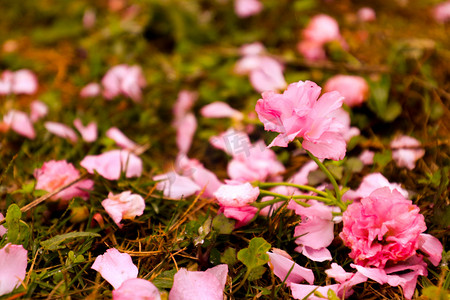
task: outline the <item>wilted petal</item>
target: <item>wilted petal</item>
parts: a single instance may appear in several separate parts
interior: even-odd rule
[[[112,193],[108,193],[108,198],[102,201],[102,205],[117,225],[121,227],[120,223],[122,219],[132,219],[143,214],[145,207],[145,201],[140,195],[136,194],[131,194],[131,191],[126,191],[116,195]]]
[[[303,246],[302,251],[301,253],[310,259],[314,261],[322,262],[328,260],[332,260],[332,257],[330,252],[326,247],[315,249],[307,246]]]
[[[56,122],[46,122],[45,121],[44,126],[49,132],[62,138],[68,139],[74,143],[77,142],[78,138],[76,132],[71,128],[64,124]]]
[[[160,293],[157,287],[152,283],[150,281],[139,278],[131,278],[133,279],[128,279],[123,282],[119,288],[112,291],[113,300],[160,300],[161,298]]]
[[[171,198],[180,199],[183,197],[188,197],[192,195],[201,190],[201,187],[199,186],[193,181],[188,177],[179,175],[175,172],[170,172],[153,177],[153,180],[158,181],[156,188],[163,192],[164,196]]]
[[[332,263],[330,269],[325,270],[325,274],[326,273],[328,277],[333,278],[337,281],[341,283],[345,282],[346,281],[351,278],[354,274],[355,273],[346,272],[341,266],[336,263]]]
[[[138,274],[138,269],[133,263],[130,255],[126,253],[120,253],[116,248],[110,248],[102,255],[100,255],[96,258],[94,263],[91,268],[99,272],[103,278],[111,284],[115,289],[119,289],[119,288],[126,280],[136,278]]]
[[[188,271],[182,267],[175,275],[174,278],[173,286],[169,294],[169,300],[190,300],[194,299],[203,300],[223,300],[223,292],[226,280],[226,276],[228,271],[228,267],[225,263],[203,272],[199,271]]]
[[[305,280],[312,285],[314,281],[314,276],[313,272],[309,269],[302,267],[290,259],[282,255],[276,253],[268,252],[267,253],[270,259],[269,264],[273,270],[274,273],[280,280],[285,282],[289,287],[291,283],[299,283]],[[292,271],[289,273],[289,272],[292,267]],[[287,276],[288,272],[289,276]]]
[[[0,250],[0,296],[11,292],[17,287],[18,287],[25,278],[26,273],[27,261],[27,250],[24,249],[22,245],[15,245],[8,243]]]

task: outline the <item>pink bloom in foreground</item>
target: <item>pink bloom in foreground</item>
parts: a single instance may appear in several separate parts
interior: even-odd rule
[[[133,263],[130,255],[126,253],[120,253],[116,248],[110,248],[102,255],[100,255],[96,258],[94,263],[91,268],[99,272],[103,278],[111,284],[115,289],[119,289],[120,287],[126,280],[136,278],[138,274],[138,269]]]
[[[222,264],[203,271],[188,271],[182,267],[175,275],[174,278],[173,286],[169,294],[169,300],[223,300],[223,292],[225,285],[228,271],[228,267],[226,264]]]
[[[75,128],[79,131],[84,141],[89,143],[93,142],[97,140],[98,134],[97,123],[95,122],[91,122],[86,126],[83,125],[80,119],[75,119],[73,123]]]
[[[154,181],[159,181],[156,186],[156,189],[163,192],[164,196],[171,198],[178,199],[188,197],[192,195],[201,190],[201,187],[198,185],[188,177],[184,176],[181,176],[175,172],[170,172],[163,174],[152,177]]]
[[[330,78],[326,83],[324,89],[326,92],[331,91],[338,91],[344,98],[344,103],[350,107],[359,106],[366,100],[369,93],[369,88],[368,84],[365,79],[359,76],[343,75],[337,75]]]
[[[417,140],[409,136],[399,136],[391,141],[390,145],[392,149],[392,157],[396,164],[400,167],[405,167],[411,170],[415,168],[416,161],[425,155],[425,150],[421,148],[421,143]]]
[[[423,215],[419,214],[419,208],[410,201],[406,199],[396,190],[391,191],[387,186],[376,190],[367,197],[358,202],[351,203],[343,215],[344,226],[340,236],[346,245],[351,249],[350,257],[359,265],[366,266],[384,267],[387,262],[397,262],[405,260],[415,254],[419,246],[419,236],[426,228]]]
[[[332,212],[334,211],[334,208],[317,201],[311,200],[308,203],[312,205],[308,207],[304,207],[291,201],[287,208],[296,210],[294,212],[302,217],[302,222],[296,226],[294,236],[298,237],[295,242],[300,246],[294,249],[312,260],[317,261],[332,260],[331,254],[326,247],[330,245],[334,238],[334,225]]]
[[[134,102],[140,102],[142,97],[141,89],[146,86],[146,81],[143,75],[141,68],[138,66],[129,66],[125,64],[121,64],[114,67],[109,70],[102,79],[103,91],[103,96],[107,99],[112,99],[122,94],[127,97],[131,98]]]
[[[160,293],[158,289],[154,284],[147,280],[139,278],[133,278],[124,281],[119,288],[112,291],[113,300],[160,300],[161,298]]]
[[[51,161],[45,162],[41,168],[34,171],[34,176],[37,180],[35,188],[44,190],[51,192],[62,186],[67,184],[75,180],[80,177],[80,172],[70,163],[64,160],[58,161]],[[85,200],[87,200],[89,196],[88,190],[92,190],[94,184],[93,180],[85,179],[74,184],[51,197],[50,199],[54,201],[60,199],[64,201],[68,201],[75,197],[79,197]]]
[[[446,1],[437,5],[433,8],[432,14],[434,18],[437,22],[444,23],[448,22],[450,19],[450,1]]]
[[[244,116],[243,115],[240,111],[234,109],[224,102],[217,101],[206,105],[202,108],[200,112],[203,117],[210,118],[233,118],[238,120],[242,120]]]
[[[240,18],[244,18],[249,17],[253,15],[259,14],[263,8],[263,7],[262,3],[258,0],[234,0],[234,8],[235,12]]]
[[[10,128],[17,133],[30,139],[35,139],[36,135],[33,125],[29,117],[26,113],[19,111],[14,110],[10,110],[7,114],[3,116],[3,122],[7,128]]]
[[[122,131],[115,127],[114,127],[107,129],[106,136],[109,138],[115,141],[118,146],[130,151],[132,151],[138,147],[138,145],[127,137]]]
[[[80,92],[80,97],[85,98],[89,98],[98,96],[101,92],[101,88],[100,84],[96,83],[90,83],[85,86],[84,86]]]
[[[302,284],[297,284],[293,283],[290,287],[291,288],[292,296],[295,299],[304,299],[307,295],[312,294],[306,299],[311,300],[322,300],[325,298],[321,297],[315,296],[313,292],[315,291],[326,297],[327,297],[328,290],[333,290],[336,294],[340,285],[337,284],[325,286],[306,285]]]
[[[300,82],[290,84],[283,94],[278,94],[271,91],[262,93],[263,98],[258,100],[255,108],[261,122],[263,122],[265,130],[278,132],[280,133],[272,142],[268,147],[275,146],[286,147],[290,141],[294,140],[296,137],[303,138],[303,147],[319,158],[327,158],[337,160],[343,159],[346,151],[346,144],[343,134],[344,125],[334,116],[335,112],[342,106],[343,98],[338,92],[329,92],[324,94],[319,98],[321,88],[311,81]]]
[[[36,100],[31,103],[30,108],[31,109],[30,118],[33,123],[44,117],[48,114],[48,106],[44,103],[38,100]]]
[[[0,250],[0,296],[7,294],[11,292],[20,285],[24,281],[26,273],[27,261],[27,250],[24,249],[22,245],[15,245],[8,243]]]
[[[44,126],[49,132],[62,138],[68,139],[73,143],[77,142],[78,138],[78,137],[75,131],[71,128],[64,124],[56,122],[46,122],[45,121]]]
[[[116,195],[110,192],[108,195],[108,198],[102,201],[102,205],[114,221],[119,227],[123,227],[120,223],[122,219],[132,219],[143,214],[145,207],[145,201],[140,195],[136,194],[132,194],[131,191],[126,191]]]
[[[124,172],[126,177],[128,178],[141,176],[143,167],[142,164],[142,160],[136,155],[125,150],[113,150],[97,155],[87,155],[79,164],[86,169],[89,173],[94,174],[94,170],[96,172],[105,178],[111,180],[118,180],[122,172]]]
[[[302,267],[293,261],[292,258],[289,258],[279,252],[283,250],[276,249],[279,251],[275,251],[271,252],[266,252],[269,256],[269,265],[273,271],[276,276],[288,286],[292,283],[299,283],[305,280],[309,283],[313,285],[314,279],[314,275],[312,270]]]
[[[357,16],[360,21],[365,22],[371,22],[376,20],[376,14],[374,10],[372,8],[368,7],[364,7],[360,9],[359,9],[357,13]]]
[[[255,202],[259,194],[259,187],[254,187],[249,183],[247,182],[242,184],[225,184],[220,187],[214,194],[220,205],[224,206],[239,207],[247,206],[249,204]]]

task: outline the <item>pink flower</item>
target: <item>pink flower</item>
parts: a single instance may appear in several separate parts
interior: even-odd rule
[[[236,15],[237,15],[241,18],[246,18],[260,13],[263,8],[263,7],[262,3],[257,0],[235,0],[234,4],[234,8]]]
[[[283,75],[284,66],[277,60],[265,54],[264,53],[264,47],[259,43],[254,43],[252,44],[247,44],[241,47],[241,52],[245,55],[235,64],[235,73],[240,74],[248,74],[250,77],[250,81],[253,87],[259,92],[282,89],[286,87],[286,82]]]
[[[131,191],[126,191],[116,195],[110,192],[108,195],[108,198],[102,201],[102,205],[117,225],[121,228],[122,226],[120,223],[122,219],[132,219],[143,214],[145,207],[145,201],[140,195],[136,194],[131,194]]]
[[[44,126],[49,132],[62,138],[68,139],[73,143],[77,142],[78,138],[78,137],[75,131],[71,128],[64,124],[56,122],[46,122],[45,121]]]
[[[7,128],[10,128],[17,133],[30,139],[35,139],[36,135],[33,125],[29,117],[26,113],[19,111],[14,110],[10,110],[7,114],[3,116],[3,122]]]
[[[349,190],[343,195],[343,199],[348,200],[358,200],[362,198],[368,197],[372,192],[380,188],[384,187],[388,187],[391,191],[396,190],[404,197],[408,197],[408,192],[402,188],[400,184],[396,183],[391,183],[380,173],[371,173],[373,174],[366,175],[363,179],[360,185],[356,191]]]
[[[203,117],[210,118],[231,118],[239,120],[242,120],[244,116],[243,115],[240,111],[234,109],[224,102],[217,101],[206,105],[202,108],[200,112]]]
[[[174,278],[173,286],[169,294],[169,300],[190,300],[194,299],[205,300],[223,300],[223,292],[225,285],[228,271],[228,267],[226,264],[222,264],[203,271],[188,271],[182,267],[175,275]]]
[[[334,225],[332,212],[336,209],[317,201],[311,200],[308,203],[312,205],[309,207],[304,207],[292,201],[289,203],[288,208],[296,210],[294,212],[302,217],[302,222],[296,226],[294,236],[298,237],[295,242],[299,245],[295,250],[306,256],[312,260],[317,261],[332,260],[331,254],[326,247],[330,245],[334,238]]]
[[[161,181],[157,183],[156,189],[163,192],[164,196],[171,198],[177,199],[181,199],[183,197],[188,197],[192,195],[201,190],[201,187],[198,185],[188,177],[184,176],[181,176],[175,172],[170,172],[153,177],[153,181]]]
[[[371,22],[376,20],[376,14],[374,10],[372,8],[368,7],[363,7],[358,10],[357,15],[358,19],[363,22]]]
[[[247,225],[254,217],[258,211],[258,208],[257,208],[253,206],[233,207],[229,206],[221,206],[220,210],[219,208],[219,213],[223,213],[227,218],[229,218],[237,220],[237,223],[235,224],[235,228],[238,228]]]
[[[36,100],[31,103],[30,108],[31,108],[30,119],[33,123],[44,117],[48,114],[48,106],[44,103],[38,100]]]
[[[143,167],[142,164],[142,160],[136,155],[125,150],[113,150],[97,155],[87,155],[79,164],[86,169],[89,173],[94,174],[94,170],[103,177],[110,180],[118,180],[120,177],[122,172],[124,172],[126,177],[128,178],[141,176]]]
[[[396,162],[397,166],[401,167],[405,167],[411,170],[415,168],[415,162],[419,159],[425,155],[425,150],[421,148],[421,145],[419,141],[411,137],[407,136],[399,136],[391,141],[392,155],[393,160]]]
[[[119,288],[112,291],[113,300],[140,300],[138,299],[147,300],[160,300],[161,298],[160,293],[157,287],[152,283],[150,281],[139,278],[132,278],[126,280],[121,284]]]
[[[126,150],[131,151],[135,150],[138,146],[136,143],[131,140],[121,131],[117,128],[116,127],[112,127],[107,130],[106,135],[109,138],[115,141],[118,146],[121,147]]]
[[[343,126],[341,129],[341,133],[343,137],[346,142],[350,141],[352,137],[357,136],[360,134],[360,130],[356,127],[351,127],[351,122],[350,115],[347,111],[342,108],[340,108],[336,110],[331,115],[333,118]]]
[[[308,285],[300,284],[291,284],[290,289],[291,287],[292,297],[295,299],[305,299],[306,295],[312,294],[306,299],[311,300],[322,300],[325,298],[316,296],[312,293],[315,291],[326,297],[327,294],[330,289],[337,293],[339,286],[338,284],[331,285],[325,286]]]
[[[269,265],[275,274],[280,280],[285,282],[288,287],[293,283],[299,283],[305,280],[312,285],[314,281],[314,276],[313,272],[309,269],[302,267],[293,261],[291,257],[287,253],[282,250],[276,249],[274,247],[273,252],[266,252],[269,256]]]
[[[24,281],[26,273],[27,261],[27,250],[24,249],[22,245],[14,245],[8,242],[0,251],[0,296],[7,294],[11,292],[16,288]]]
[[[450,1],[445,1],[447,2],[443,2],[437,5],[433,8],[432,14],[434,18],[437,22],[444,23],[448,22],[450,19]]]
[[[110,248],[102,255],[100,255],[96,258],[94,263],[91,268],[99,272],[103,278],[111,284],[115,289],[119,289],[122,284],[127,280],[136,278],[138,274],[138,269],[133,263],[130,255],[126,253],[120,253],[116,248]]]
[[[70,163],[64,160],[58,161],[50,160],[52,161],[45,162],[41,168],[34,171],[34,176],[37,180],[35,188],[44,190],[51,192],[64,185],[75,180],[80,177],[80,172]],[[89,199],[89,194],[88,190],[92,190],[94,183],[92,180],[86,179],[72,185],[51,197],[50,199],[54,201],[60,199],[64,201],[68,201],[75,197],[79,197],[85,200]]]
[[[173,113],[175,117],[175,120],[178,120],[184,117],[192,108],[198,97],[198,93],[186,90],[183,90],[178,93],[178,97],[174,105],[173,109]]]
[[[91,122],[86,126],[83,125],[80,119],[75,119],[73,123],[75,128],[79,131],[81,135],[83,140],[88,143],[96,141],[98,136],[97,127],[97,123],[95,122]]]
[[[247,182],[242,184],[225,184],[220,187],[214,194],[220,205],[230,207],[241,207],[246,206],[251,203],[255,202],[259,195],[259,187],[254,187],[249,183]]]
[[[98,96],[101,92],[101,88],[100,84],[92,82],[83,87],[80,92],[80,97],[85,98],[89,98]]]
[[[326,83],[324,87],[324,91],[338,91],[344,98],[344,103],[350,107],[359,106],[366,100],[369,93],[369,87],[365,79],[359,76],[341,75],[337,75],[330,78]]]
[[[301,82],[290,84],[283,94],[277,94],[271,91],[262,93],[263,98],[258,100],[255,108],[259,118],[264,124],[265,130],[278,132],[280,133],[272,142],[268,147],[275,146],[287,147],[288,143],[298,137],[303,138],[303,147],[319,158],[327,158],[339,160],[344,158],[346,150],[346,144],[343,135],[344,125],[337,120],[334,116],[335,112],[342,106],[343,97],[337,92],[329,92],[324,94],[319,98],[321,88],[312,81]]]
[[[197,128],[197,122],[195,117],[193,113],[189,113],[180,119],[176,121],[175,125],[177,132],[176,139],[176,143],[178,148],[181,153],[185,154],[189,151],[195,132]]]
[[[105,75],[102,80],[102,84],[104,89],[103,96],[107,99],[112,99],[122,94],[127,97],[131,98],[134,102],[140,102],[142,97],[141,89],[146,86],[146,82],[141,69],[139,66],[130,66],[123,64],[114,67],[109,70]]]
[[[38,87],[38,83],[37,78],[35,74],[29,70],[25,69],[22,69],[14,72],[8,71],[4,71],[0,80],[0,95],[2,94],[4,95],[12,93],[17,94],[29,94],[29,95],[33,94],[37,91]]]
[[[414,255],[419,247],[419,236],[426,228],[423,215],[419,214],[419,208],[410,201],[406,199],[396,190],[391,191],[387,186],[376,190],[367,197],[358,202],[351,203],[343,215],[344,226],[340,235],[345,245],[351,248],[351,252],[349,256],[359,265],[366,266],[384,267],[387,262],[397,262],[402,261]]]

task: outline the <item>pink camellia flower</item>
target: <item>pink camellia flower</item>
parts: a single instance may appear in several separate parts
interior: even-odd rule
[[[432,14],[435,20],[440,23],[445,23],[449,21],[450,19],[450,1],[445,1],[447,2],[443,2],[437,5],[433,8]]]
[[[263,8],[263,7],[262,3],[258,0],[235,0],[234,4],[234,8],[236,15],[237,15],[241,18],[246,18],[260,13]]]
[[[160,300],[161,298],[160,293],[158,289],[154,284],[147,280],[139,278],[133,278],[127,280],[123,282],[119,288],[112,291],[113,300],[138,300],[140,299],[145,300]]]
[[[128,178],[141,176],[143,167],[142,164],[142,160],[136,155],[125,150],[113,150],[97,155],[87,155],[79,164],[86,169],[89,173],[94,174],[94,170],[96,172],[105,178],[111,180],[118,180],[120,177],[122,172],[124,172],[126,177]]]
[[[7,129],[11,129],[17,133],[30,139],[35,139],[36,135],[33,125],[29,117],[26,113],[20,111],[14,110],[10,110],[7,114],[3,116],[3,124],[5,124]]]
[[[334,238],[334,225],[332,212],[337,209],[311,199],[308,203],[311,207],[304,207],[297,204],[292,200],[287,207],[296,211],[294,212],[302,217],[302,222],[296,226],[294,236],[298,237],[295,242],[299,245],[295,250],[301,253],[312,260],[317,261],[332,260],[331,254],[326,247],[330,245]]]
[[[11,292],[16,288],[24,281],[26,273],[27,261],[27,250],[24,249],[22,245],[14,245],[8,242],[0,251],[0,296],[7,294]]]
[[[45,121],[44,126],[49,132],[62,138],[68,139],[72,142],[75,143],[78,141],[78,137],[75,131],[71,128],[64,124],[56,122],[46,122]]]
[[[399,136],[391,141],[392,157],[393,159],[399,167],[405,167],[411,170],[415,168],[416,161],[425,155],[425,150],[421,148],[421,143],[417,140],[409,136]]]
[[[359,202],[352,203],[343,214],[344,227],[340,235],[345,245],[351,249],[350,257],[359,265],[364,266],[372,266],[383,268],[387,262],[397,262],[402,261],[414,255],[419,247],[419,236],[426,228],[423,215],[419,214],[419,208],[410,201],[406,199],[396,190],[391,191],[387,186],[376,190]]]
[[[278,132],[280,133],[272,142],[268,147],[275,146],[286,147],[290,141],[294,140],[296,137],[303,138],[302,146],[318,158],[327,158],[337,160],[343,159],[346,151],[346,143],[343,134],[345,127],[334,115],[336,111],[342,106],[343,98],[337,91],[329,92],[324,94],[319,98],[321,88],[311,81],[301,81],[297,83],[290,84],[283,94],[277,94],[271,91],[262,93],[263,98],[258,100],[255,108],[259,118],[264,124],[265,130]]]
[[[198,185],[188,177],[180,175],[173,171],[153,177],[153,180],[159,181],[156,186],[156,189],[163,192],[164,196],[171,198],[177,199],[181,199],[183,197],[188,197],[192,195],[201,190],[201,187]]]
[[[80,119],[75,119],[73,123],[75,128],[79,131],[84,141],[89,143],[93,142],[97,140],[98,134],[97,123],[95,122],[91,122],[86,126],[83,125]]]
[[[117,128],[116,127],[112,127],[107,130],[106,135],[109,138],[115,141],[118,146],[123,148],[123,149],[131,151],[135,150],[138,146],[136,143],[131,140],[121,131]]]
[[[391,183],[380,173],[371,173],[373,174],[366,175],[363,179],[360,185],[356,191],[348,190],[343,196],[343,200],[359,200],[362,198],[368,197],[372,192],[380,188],[384,187],[388,187],[391,191],[395,189],[404,197],[407,198],[408,196],[408,192],[402,188],[400,184],[396,183]]]
[[[133,263],[130,255],[126,253],[120,253],[116,248],[110,248],[102,255],[100,255],[96,258],[94,263],[91,268],[99,272],[103,278],[111,284],[115,289],[119,289],[122,284],[127,280],[137,278],[138,273],[138,269]]]
[[[146,81],[143,75],[141,68],[138,66],[130,66],[123,64],[114,67],[109,70],[102,79],[103,91],[103,96],[107,99],[112,99],[116,97],[121,94],[132,99],[132,100],[136,102],[140,102],[142,97],[141,89],[146,86]]]
[[[198,93],[186,90],[182,90],[178,93],[178,97],[175,103],[173,108],[173,112],[175,119],[175,121],[180,119],[184,117],[192,108],[198,97]]]
[[[376,14],[374,10],[372,8],[368,7],[363,7],[358,10],[357,15],[358,19],[363,22],[371,22],[376,20]]]
[[[242,75],[247,74],[249,75],[252,86],[259,92],[282,89],[286,87],[286,82],[283,75],[284,66],[279,61],[264,53],[266,48],[259,43],[255,43],[251,44],[247,44],[241,47],[241,52],[245,55],[236,63],[234,72]]]
[[[336,75],[328,79],[324,87],[324,91],[338,91],[344,98],[344,103],[350,107],[359,106],[366,100],[369,93],[369,88],[368,84],[365,79],[359,76],[343,75]]]
[[[244,116],[240,111],[234,109],[224,102],[217,101],[212,103],[211,103],[203,107],[200,112],[203,117],[210,118],[231,118],[239,120],[242,120]]]
[[[123,226],[120,223],[122,219],[132,219],[143,214],[145,207],[145,201],[140,195],[136,194],[132,194],[131,191],[126,191],[116,195],[110,192],[108,195],[108,198],[102,201],[102,205],[117,225],[121,228]]]
[[[80,97],[85,98],[89,98],[99,96],[101,92],[101,88],[100,84],[92,82],[83,87],[80,92]]]
[[[312,285],[314,281],[314,275],[312,270],[302,267],[293,261],[291,257],[284,251],[279,249],[274,248],[272,252],[266,252],[269,256],[269,265],[273,271],[276,276],[288,286],[292,283],[299,283],[305,280]]]
[[[30,114],[30,119],[33,123],[44,117],[48,114],[48,106],[44,103],[38,100],[36,100],[32,102],[30,106],[31,111]]]
[[[255,202],[255,201],[259,195],[259,187],[254,187],[248,182],[241,184],[225,184],[220,187],[214,194],[214,195],[218,201],[222,206],[239,207],[247,206],[249,204]]]
[[[175,274],[172,288],[169,294],[169,300],[190,300],[194,299],[203,300],[223,300],[223,291],[225,286],[228,270],[228,265],[222,264],[203,271],[187,271],[186,269],[182,268]]]
[[[35,188],[44,190],[51,192],[64,185],[79,178],[80,172],[70,163],[64,160],[58,161],[50,160],[52,161],[45,162],[41,168],[34,171],[34,176],[37,180]],[[93,180],[85,179],[74,184],[51,197],[50,199],[54,201],[60,199],[64,201],[68,201],[75,197],[79,197],[85,200],[87,200],[89,196],[88,190],[92,190],[94,184]]]

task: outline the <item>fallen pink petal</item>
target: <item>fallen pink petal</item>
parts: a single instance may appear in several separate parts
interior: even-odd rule
[[[59,137],[70,140],[71,142],[75,143],[78,141],[78,137],[75,131],[71,128],[64,124],[56,122],[50,122],[50,121],[44,123],[45,128],[51,133]]]
[[[114,195],[113,193],[109,193],[107,198],[102,201],[102,205],[114,221],[119,227],[123,227],[120,223],[122,219],[132,219],[143,214],[145,207],[145,201],[140,195],[136,194],[132,194],[131,191],[126,191],[119,194]]]
[[[24,249],[22,245],[15,245],[8,243],[4,247],[0,249],[0,296],[7,294],[13,291],[13,290],[21,285],[25,278],[27,265],[27,255],[28,251]]]
[[[127,178],[140,177],[143,170],[142,160],[136,155],[125,150],[112,150],[98,155],[87,155],[80,163],[81,166],[86,169],[89,173],[94,174],[94,170],[96,172],[105,178],[111,180],[118,180],[123,172]]]
[[[156,300],[160,300],[161,298],[158,288],[153,284],[150,281],[139,278],[132,278],[126,280],[121,284],[119,288],[112,291],[113,300],[133,300],[137,299]]]
[[[87,125],[85,127],[80,119],[75,119],[73,123],[75,128],[78,130],[82,137],[84,141],[89,143],[93,142],[97,140],[98,134],[97,123],[95,122],[91,122]]]

